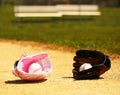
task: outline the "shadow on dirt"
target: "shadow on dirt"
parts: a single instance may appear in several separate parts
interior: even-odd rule
[[[43,80],[32,81],[20,80],[8,80],[4,82],[7,84],[28,84],[37,83],[41,83],[47,81],[47,79],[43,79]]]
[[[102,77],[90,79],[86,78],[87,79],[75,79],[72,77],[63,77],[61,78],[68,79],[74,79],[74,81],[85,80],[100,80],[105,78]]]

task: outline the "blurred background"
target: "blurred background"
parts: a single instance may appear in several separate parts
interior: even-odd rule
[[[76,49],[94,49],[104,51],[120,54],[120,4],[120,0],[0,0],[0,38],[3,39],[9,39],[22,40],[33,41],[47,44],[51,44],[59,46],[65,46]],[[99,16],[92,16],[94,17],[88,16],[66,16],[58,18],[52,18],[54,17],[48,18],[35,17],[25,18],[27,17],[22,18],[18,18],[14,16],[14,6],[17,5],[56,5],[58,4],[63,4],[67,5],[74,4],[88,4],[90,5],[95,4],[99,6],[99,10],[102,14]]]
[[[102,7],[119,7],[120,5],[120,0],[0,0],[1,7],[2,6],[6,4],[14,5],[15,4],[30,5],[49,5],[64,4],[97,4]]]

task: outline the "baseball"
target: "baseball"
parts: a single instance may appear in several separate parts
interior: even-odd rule
[[[30,74],[37,74],[41,73],[42,69],[41,65],[37,63],[34,63],[30,65],[28,71]]]
[[[88,69],[92,68],[92,65],[88,63],[84,63],[84,64],[80,66],[79,71],[87,70]]]

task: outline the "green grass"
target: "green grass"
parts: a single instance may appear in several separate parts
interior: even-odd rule
[[[101,8],[100,10],[102,13],[102,15],[98,17],[90,18],[92,17],[74,17],[54,18],[25,18],[21,20],[18,18],[16,18],[14,17],[13,8],[12,6],[3,6],[5,7],[0,7],[0,38],[11,39],[23,40],[34,41],[40,42],[49,43],[60,46],[66,46],[71,47],[77,49],[83,48],[86,49],[95,49],[103,51],[107,51],[120,54],[120,8]]]

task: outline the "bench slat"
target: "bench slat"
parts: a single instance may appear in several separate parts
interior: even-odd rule
[[[58,9],[54,6],[14,6],[14,11],[17,12],[22,12],[20,13],[24,12],[22,13],[26,12],[28,13],[31,12],[29,13],[33,12],[31,13],[38,12],[36,13],[43,12],[55,12],[53,13],[58,12]]]
[[[80,5],[79,7],[81,11],[98,11],[98,6],[96,5]]]
[[[86,12],[82,11],[84,12],[62,12],[60,13],[64,15],[68,15],[75,16],[73,15],[78,16],[80,16],[78,15],[83,16],[98,16],[102,14],[99,12]]]
[[[15,16],[18,17],[61,17],[62,16],[61,13],[15,13]]]

